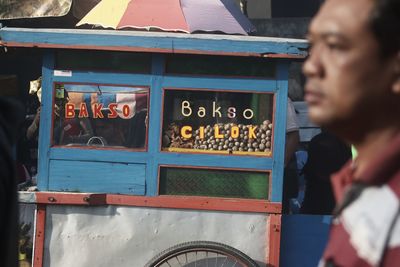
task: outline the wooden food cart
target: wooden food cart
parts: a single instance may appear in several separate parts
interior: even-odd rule
[[[279,266],[282,186],[289,60],[305,56],[306,41],[287,39],[217,35],[193,35],[170,33],[82,30],[1,28],[0,33],[2,47],[33,47],[43,49],[41,118],[40,123],[38,192],[25,194],[23,201],[37,205],[33,266],[143,266],[157,254],[180,243],[200,240],[221,243],[241,251],[261,266]]]

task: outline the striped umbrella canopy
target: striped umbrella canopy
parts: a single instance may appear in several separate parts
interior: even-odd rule
[[[99,26],[104,28],[121,29],[130,29],[155,30],[190,33],[199,32],[221,32],[229,34],[239,34],[246,35],[256,29],[241,11],[232,0],[102,0],[99,4],[94,7],[82,20],[78,22],[77,26],[85,25]]]

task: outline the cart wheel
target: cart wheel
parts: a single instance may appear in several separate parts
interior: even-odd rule
[[[208,241],[193,241],[176,245],[158,254],[146,264],[146,267],[182,267],[180,266],[189,267],[204,267],[208,266],[223,267],[259,267],[249,256],[234,248],[224,244]]]

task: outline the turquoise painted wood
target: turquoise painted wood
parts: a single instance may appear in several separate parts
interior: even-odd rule
[[[274,202],[282,202],[283,179],[284,159],[286,132],[287,101],[288,95],[288,72],[289,62],[281,61],[278,65],[278,79],[277,77],[278,90],[276,94],[276,106],[273,133],[274,138],[273,147],[273,154],[274,160],[273,164],[272,181],[272,185],[271,200]]]
[[[43,58],[42,77],[42,92],[41,111],[41,115],[39,131],[39,141],[38,145],[39,149],[38,164],[38,178],[37,178],[39,190],[48,190],[49,176],[48,177],[49,161],[49,154],[51,135],[51,122],[52,106],[53,92],[52,88],[53,84],[53,78],[52,73],[54,66],[54,59],[50,53],[46,53]]]
[[[75,71],[71,71],[71,77],[59,76],[53,76],[54,82],[77,83],[75,82],[83,83],[94,84],[92,83],[103,84],[121,85],[140,86],[149,86],[151,81],[152,76],[147,74],[143,74],[139,75],[140,74],[112,73],[101,73],[91,72]]]
[[[133,151],[125,150],[116,150],[108,149],[104,150],[98,149],[85,149],[73,148],[55,147],[50,149],[49,155],[50,159],[59,160],[75,160],[101,162],[108,162],[117,160],[121,162],[130,163],[146,163],[150,158],[149,154],[144,152]]]
[[[151,85],[154,90],[158,91],[162,88],[192,88],[194,87],[199,89],[228,90],[255,91],[265,91],[276,92],[277,88],[277,80],[273,79],[241,78],[208,77],[178,76],[173,76],[163,75],[161,70],[160,74],[142,75],[137,74],[105,73],[88,72],[76,71],[71,72],[72,77],[57,76],[53,76],[53,82],[78,83],[76,82],[91,84],[95,83],[104,84],[138,86],[149,86]],[[157,80],[162,81],[159,87],[155,87],[156,83],[153,82]],[[157,66],[162,67],[162,63],[156,63]]]
[[[54,54],[49,51],[45,57],[43,69],[43,110],[45,119],[41,124],[40,160],[39,167],[39,190],[102,192],[154,196],[158,194],[158,171],[160,166],[174,166],[236,169],[262,171],[271,171],[272,178],[271,201],[280,202],[282,197],[283,158],[284,154],[288,77],[288,61],[278,60],[276,78],[263,79],[257,78],[166,75],[164,72],[165,58],[163,54],[153,54],[151,74],[119,73],[108,73],[88,71],[71,71],[71,76],[56,76],[54,72]],[[172,88],[202,90],[261,92],[274,94],[275,103],[273,157],[238,156],[207,154],[189,154],[161,152],[160,139],[162,130],[163,90]],[[113,85],[140,86],[149,88],[149,115],[148,146],[145,151],[50,147],[51,125],[51,110],[53,95],[53,82]],[[284,46],[287,53],[289,43],[301,51],[301,46],[297,46],[296,42],[290,43],[279,41],[266,40],[262,41],[246,41],[246,48],[241,47],[240,40],[233,38],[226,40],[222,37],[204,38],[197,37],[189,38],[177,35],[173,35],[164,38],[182,41],[179,47],[184,48],[199,49],[205,51],[210,48],[197,48],[198,42],[205,44],[212,42],[211,48],[230,43],[223,51],[239,51],[243,48],[249,53],[256,51],[260,52],[260,43],[264,43],[264,51],[278,53]],[[124,34],[112,32],[116,34],[106,33],[98,33],[103,37],[108,36],[110,40],[103,40],[97,45],[121,44],[123,38],[133,38],[138,41],[137,45],[144,47],[149,44],[140,39],[155,38],[156,42],[155,47],[162,48],[166,40],[158,35]],[[76,33],[70,32],[62,38],[64,42],[78,42]],[[87,42],[91,38],[98,35],[91,35],[86,38],[82,37],[81,43]],[[59,33],[45,31],[40,34],[55,34]],[[14,38],[24,38],[15,32]],[[4,29],[0,29],[0,34],[4,33]],[[135,175],[131,176],[132,171]]]
[[[191,52],[210,54],[257,54],[261,55],[268,54],[282,54],[305,57],[308,44],[305,40],[257,37],[221,35],[195,34],[159,33],[150,32],[98,30],[64,29],[34,29],[12,28],[2,28],[0,31],[0,38],[5,46],[21,45],[47,48],[52,47],[71,48],[106,49],[121,50],[131,48],[131,51],[151,51],[156,52],[160,50],[164,52],[175,53],[186,53]]]
[[[148,135],[149,141],[148,148],[150,159],[147,166],[147,170],[149,174],[147,178],[147,183],[146,194],[149,196],[156,196],[158,193],[158,167],[159,163],[156,159],[160,152],[161,142],[161,131],[162,111],[162,90],[161,90],[164,77],[163,76],[163,72],[165,64],[164,56],[158,54],[153,55],[152,68],[152,78],[151,85],[149,117],[150,119]]]
[[[110,162],[93,162],[77,161],[55,160],[51,160],[49,164],[50,169],[49,174],[49,190],[60,191],[90,192],[99,193],[118,193],[125,194],[144,195],[145,191],[145,180],[146,168],[145,164],[126,164]]]
[[[246,169],[263,170],[272,169],[273,163],[273,159],[265,157],[241,156],[237,156],[205,154],[194,154],[174,153],[170,153],[164,152],[159,154],[156,159],[159,164],[176,165],[191,166],[195,166],[199,167],[204,166],[219,168],[235,168]]]

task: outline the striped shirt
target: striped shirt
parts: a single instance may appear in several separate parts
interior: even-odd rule
[[[400,133],[391,143],[373,162],[362,176],[357,179],[353,176],[353,169],[350,162],[345,166],[337,174],[333,175],[332,180],[335,195],[343,209],[334,218],[328,243],[319,266],[324,267],[400,267]]]

